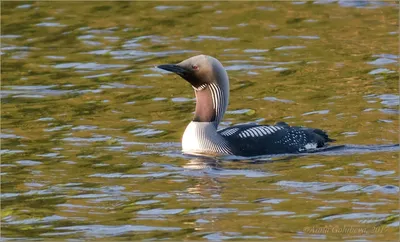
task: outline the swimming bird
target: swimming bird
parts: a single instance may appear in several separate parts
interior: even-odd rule
[[[241,124],[218,130],[218,126],[222,119],[227,109],[229,98],[229,80],[228,75],[222,64],[216,58],[205,55],[196,55],[177,64],[166,64],[157,66],[158,68],[175,73],[191,84],[194,90],[196,98],[196,105],[193,120],[189,123],[184,132],[182,139],[182,149],[183,153],[192,154],[199,154],[217,156],[233,155],[246,157],[275,154],[296,153],[302,153],[310,151],[314,151],[322,147],[326,146],[326,143],[332,141],[325,132],[319,129],[291,126],[284,122],[279,122],[273,125]]]

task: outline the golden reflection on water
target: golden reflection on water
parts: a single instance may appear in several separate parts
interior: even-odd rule
[[[335,145],[373,145],[398,143],[398,3],[394,1],[376,2],[363,1],[315,2],[164,2],[2,2],[1,27],[1,116],[1,208],[2,236],[6,239],[79,239],[118,240],[169,239],[175,240],[220,239],[269,239],[284,240],[317,238],[328,240],[365,239],[373,241],[394,240],[398,229],[398,150],[385,149],[380,152],[283,157],[256,161],[219,161],[182,155],[180,151],[180,138],[194,111],[193,91],[188,84],[178,77],[168,76],[154,66],[165,63],[175,63],[196,54],[203,53],[217,57],[228,70],[231,84],[230,104],[223,125],[227,126],[245,122],[272,124],[278,121],[324,129],[337,141]],[[359,234],[333,233],[318,234],[308,233],[304,228],[357,225],[386,226],[384,233]]]

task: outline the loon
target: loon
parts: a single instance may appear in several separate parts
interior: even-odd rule
[[[196,102],[194,117],[185,130],[182,139],[182,152],[188,154],[201,155],[224,156],[233,155],[246,157],[277,154],[313,152],[319,148],[325,147],[327,142],[333,141],[323,130],[303,127],[291,126],[284,122],[279,122],[273,125],[241,124],[218,130],[218,126],[221,121],[228,106],[229,94],[229,79],[226,71],[223,66],[216,58],[205,55],[196,55],[177,64],[166,64],[157,66],[158,68],[175,73],[191,84],[195,92]]]

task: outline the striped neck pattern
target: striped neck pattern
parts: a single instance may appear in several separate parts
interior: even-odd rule
[[[227,101],[224,93],[222,89],[217,84],[213,83],[212,82],[209,86],[211,94],[211,96],[213,104],[213,108],[215,111],[215,119],[216,127],[217,127],[223,117],[227,107]]]

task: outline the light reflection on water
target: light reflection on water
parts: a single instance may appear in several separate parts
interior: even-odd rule
[[[4,5],[1,40],[2,72],[2,128],[1,132],[2,234],[5,239],[122,239],[126,240],[159,239],[255,240],[274,239],[282,240],[297,239],[367,239],[373,241],[395,239],[398,226],[398,170],[396,164],[398,157],[398,89],[397,20],[398,5],[394,2],[360,1],[295,2],[229,3],[162,3],[97,2],[81,4],[36,2],[31,4],[9,3]],[[159,64],[174,63],[198,53],[210,54],[221,60],[230,75],[231,91],[230,106],[221,127],[242,123],[272,124],[283,119],[292,125],[305,125],[326,129],[337,142],[332,149],[308,155],[274,156],[249,158],[229,157],[217,159],[184,155],[180,151],[180,137],[193,112],[194,101],[192,90],[186,82],[154,67]],[[322,226],[385,226],[389,229],[384,234],[308,234],[304,227],[316,225]]]

